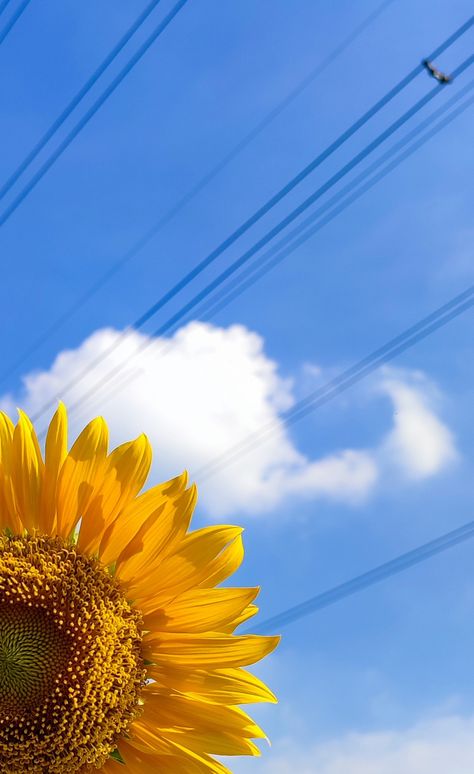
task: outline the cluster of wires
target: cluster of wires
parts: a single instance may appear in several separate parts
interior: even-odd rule
[[[223,267],[214,278],[183,301],[179,309],[160,321],[152,336],[143,337],[131,359],[137,358],[160,337],[162,341],[162,356],[166,354],[167,340],[163,339],[192,317],[210,319],[332,221],[474,104],[474,79],[463,82],[474,61],[473,53],[458,64],[449,76],[455,87],[453,94],[365,167],[365,162],[396,135],[403,131],[421,111],[444,94],[448,79],[442,79],[433,67],[428,68],[437,82],[323,182],[235,259]],[[124,388],[130,382],[130,358],[111,367],[107,373],[91,383],[91,374],[106,363],[127,337],[142,329],[175,299],[194,287],[208,268],[222,264],[228,250],[235,245],[364,127],[426,70],[427,66],[455,43],[473,27],[474,20],[472,16],[390,89],[373,105],[210,252],[199,261],[125,329],[124,335],[63,387],[64,396],[84,384],[80,399],[70,405],[70,413],[86,410],[88,401]],[[152,32],[131,56],[101,93],[24,184],[23,178],[90,91],[129,44],[136,33],[156,10],[160,0],[152,0],[0,188],[0,200],[11,197],[0,215],[0,227],[12,216],[84,128],[180,12],[188,0],[179,0],[155,26]],[[386,0],[313,70],[255,127],[175,204],[90,287],[82,297],[44,332],[9,370],[0,377],[3,381],[52,336],[167,224],[261,133],[335,59],[394,1]],[[281,418],[288,426],[298,421],[377,369],[474,306],[474,287],[471,287],[375,350],[294,406]],[[406,568],[474,535],[474,529],[471,523],[278,616],[261,626],[283,625]],[[265,441],[279,428],[269,424],[194,473],[201,479],[209,477]],[[0,34],[0,44],[28,5],[29,0],[18,5]],[[55,404],[55,399],[46,402],[35,414],[34,421],[42,420]],[[0,4],[0,22],[9,1]]]

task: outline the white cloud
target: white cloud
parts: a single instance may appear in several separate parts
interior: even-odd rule
[[[386,731],[371,733],[351,733],[328,742],[304,747],[289,743],[281,745],[271,753],[265,752],[258,770],[267,774],[315,774],[401,774],[472,774],[474,755],[474,717],[451,716],[432,719],[415,725],[405,730]],[[251,769],[247,766],[242,771]]]
[[[391,369],[386,371],[380,386],[381,390],[391,398],[394,407],[393,428],[381,446],[381,453],[389,459],[390,464],[400,469],[405,476],[412,479],[421,479],[437,473],[456,458],[454,439],[449,429],[440,421],[435,412],[436,394],[432,386],[422,374],[397,371]]]
[[[427,405],[421,386],[408,386],[399,376],[386,374],[383,388],[397,407],[394,429],[379,449],[330,449],[324,457],[312,461],[296,448],[281,418],[281,412],[293,405],[292,383],[279,375],[276,363],[265,354],[262,338],[239,324],[223,329],[209,324],[194,322],[183,327],[169,339],[153,339],[134,331],[127,334],[108,329],[97,331],[77,349],[60,353],[48,371],[25,376],[23,393],[19,396],[5,396],[0,402],[10,413],[17,402],[33,415],[52,398],[62,398],[71,407],[85,395],[89,396],[80,412],[71,414],[72,431],[77,433],[86,420],[101,412],[110,424],[113,444],[147,431],[155,451],[154,480],[174,475],[184,467],[195,472],[264,426],[271,425],[274,431],[266,440],[208,478],[198,477],[201,501],[210,516],[226,516],[245,512],[255,514],[272,510],[286,497],[322,497],[342,502],[355,503],[362,501],[374,490],[380,475],[381,451],[396,464],[407,463],[407,475],[430,475],[439,470],[448,456],[442,448],[451,436]],[[118,387],[115,379],[100,388],[95,387],[113,370],[124,364]],[[431,433],[424,451],[425,462],[420,466],[420,425]],[[97,364],[84,380],[79,377],[90,362]],[[411,434],[411,423],[418,420],[416,435]],[[439,443],[434,452],[432,442],[435,435]],[[65,393],[65,384],[78,383]]]

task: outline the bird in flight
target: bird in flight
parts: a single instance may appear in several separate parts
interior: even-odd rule
[[[445,74],[435,67],[431,61],[425,59],[421,62],[429,74],[436,79],[439,83],[444,84],[450,83],[452,80],[451,76]]]

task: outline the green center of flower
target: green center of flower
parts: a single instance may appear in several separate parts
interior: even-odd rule
[[[142,635],[139,614],[130,607],[119,585],[96,559],[81,555],[72,544],[60,539],[38,536],[0,536],[0,772],[12,774],[78,774],[100,769],[115,749],[117,741],[141,711],[139,701],[145,675],[141,652]]]
[[[61,678],[61,672],[66,667],[70,652],[69,638],[51,618],[47,610],[22,604],[4,603],[0,605],[0,706],[2,713],[13,714],[26,707],[37,704],[52,690]]]

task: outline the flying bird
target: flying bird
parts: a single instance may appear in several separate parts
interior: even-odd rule
[[[421,62],[429,74],[436,79],[439,83],[444,84],[450,83],[452,80],[451,76],[447,75],[436,68],[433,63],[426,59]]]

